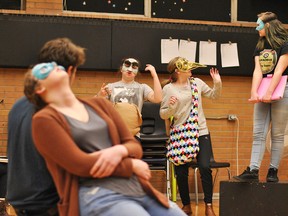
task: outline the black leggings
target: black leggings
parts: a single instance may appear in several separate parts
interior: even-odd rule
[[[209,166],[210,159],[211,155],[211,144],[210,135],[204,135],[199,137],[199,145],[200,149],[199,153],[197,157],[197,161],[199,165],[199,167],[204,195],[204,202],[207,203],[212,203],[213,189],[212,175],[212,171]],[[188,181],[189,169],[189,164],[185,164],[183,165],[175,166],[175,171],[177,182],[178,188],[183,205],[187,205],[190,204],[189,187]]]

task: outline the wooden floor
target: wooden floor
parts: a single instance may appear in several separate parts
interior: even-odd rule
[[[198,205],[196,205],[196,203],[192,201],[191,203],[192,211],[193,212],[192,216],[205,216],[205,203],[203,201],[199,201]],[[219,200],[217,199],[218,200],[213,200],[213,208],[216,215],[217,216],[219,216]],[[181,201],[178,201],[176,202],[181,209],[182,205]]]
[[[196,203],[192,201],[191,204],[192,209],[193,213],[192,215],[195,216],[205,216],[205,205],[203,201],[199,201],[198,205],[196,205]],[[218,200],[213,200],[213,208],[216,215],[217,216],[219,216],[219,200],[217,199]],[[9,213],[9,216],[16,216],[16,214],[13,209],[14,208],[10,207],[7,212]],[[181,209],[182,205],[181,201],[177,201],[176,203],[178,204]]]

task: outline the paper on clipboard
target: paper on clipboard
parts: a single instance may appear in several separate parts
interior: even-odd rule
[[[207,65],[211,65],[216,66],[217,64],[217,49],[216,51],[217,42],[205,41],[200,41],[199,48],[199,63],[202,64]]]
[[[239,67],[239,63],[238,52],[237,43],[224,43],[226,44],[221,44],[221,57],[222,67]]]
[[[162,64],[167,63],[173,58],[179,56],[178,43],[178,39],[161,39],[161,62]]]
[[[196,58],[196,52],[197,42],[188,40],[180,40],[179,47],[179,56],[183,57],[192,62],[195,62]]]

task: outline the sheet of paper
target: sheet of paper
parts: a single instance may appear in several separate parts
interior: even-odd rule
[[[179,47],[179,56],[183,57],[187,59],[192,62],[195,62],[196,56],[196,52],[197,42],[188,40],[180,40]]]
[[[169,63],[170,60],[175,57],[179,56],[178,43],[178,39],[161,39],[161,62],[162,64]]]
[[[239,63],[238,52],[237,43],[224,43],[226,44],[221,44],[221,57],[222,67],[239,67]]]
[[[8,159],[6,158],[4,158],[0,157],[0,163],[8,163]]]
[[[208,65],[216,66],[217,64],[217,52],[216,45],[217,47],[217,42],[205,41],[200,41],[199,48],[199,63],[203,64]]]

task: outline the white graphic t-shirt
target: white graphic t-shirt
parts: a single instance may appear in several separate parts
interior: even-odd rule
[[[153,91],[151,87],[146,84],[141,84],[137,82],[133,82],[128,84],[121,81],[117,82],[108,84],[108,85],[109,90],[112,90],[111,97],[110,95],[110,100],[114,103],[126,102],[127,103],[132,103],[136,105],[141,113],[142,108],[143,104],[144,101],[147,100],[148,94],[152,91]]]

